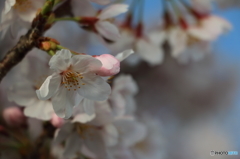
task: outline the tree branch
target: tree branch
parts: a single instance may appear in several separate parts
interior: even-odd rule
[[[33,49],[38,40],[38,38],[42,36],[44,32],[45,28],[45,25],[50,14],[54,4],[54,0],[47,0],[45,4],[41,11],[35,18],[32,23],[31,29],[26,33],[26,35],[20,37],[20,39],[16,45],[9,51],[7,53],[4,58],[0,61],[0,82],[1,82],[4,76],[17,64],[25,57],[27,53]]]

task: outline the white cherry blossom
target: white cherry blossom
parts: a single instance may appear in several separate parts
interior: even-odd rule
[[[202,40],[208,41],[212,41],[217,39],[221,34],[225,33],[231,29],[232,27],[230,23],[226,20],[218,16],[210,15],[208,16],[203,18],[199,21],[199,25],[192,26],[187,30],[190,35],[196,37],[197,37]]]
[[[143,60],[147,62],[151,65],[153,66],[162,63],[163,59],[163,52],[161,48],[157,45],[151,41],[147,38],[140,38],[135,41],[135,48],[136,52]]]
[[[11,27],[15,29],[19,29],[20,27],[19,23],[22,25],[20,26],[25,26],[27,25],[23,23],[26,22],[29,24],[30,24],[36,15],[38,9],[39,9],[43,6],[44,0],[6,0],[5,3],[5,5],[1,14],[1,20],[0,27],[0,31],[9,27]],[[4,31],[2,37],[5,35],[6,31]],[[14,27],[12,26],[16,25],[19,27]]]
[[[43,101],[38,99],[38,98],[35,92],[41,85],[44,81],[44,77],[46,77],[50,74],[49,69],[47,65],[47,61],[48,60],[39,58],[40,57],[32,54],[32,53],[41,54],[45,52],[33,50],[29,56],[26,57],[20,65],[19,65],[15,74],[21,77],[21,80],[13,78],[13,83],[10,87],[7,93],[8,93],[8,97],[9,101],[12,101],[21,106],[25,107],[24,111],[24,115],[35,118],[43,120],[49,120],[53,117],[54,113],[51,102],[50,100]]]
[[[111,105],[112,112],[118,117],[121,116],[128,115],[126,116],[131,115],[135,112],[136,106],[135,100],[134,97],[138,92],[138,87],[136,83],[131,76],[132,75],[120,75],[113,81],[112,92],[110,97],[109,98]]]
[[[132,141],[130,148],[122,145],[119,145],[112,150],[112,152],[117,159],[147,159],[145,158],[152,159],[161,159],[165,157],[164,150],[164,141],[165,143],[163,136],[160,123],[155,119],[153,119],[150,117],[145,116],[143,120],[142,126],[144,126],[144,133],[139,131],[141,130],[139,128],[135,128],[135,131],[131,132],[125,132],[131,134],[130,136],[122,135],[121,137],[128,137],[126,138],[129,142],[138,136],[142,138],[138,138],[138,140]],[[132,134],[134,137],[131,136]],[[133,128],[129,129],[130,130]]]
[[[83,124],[78,115],[73,118],[72,123],[67,123],[61,127],[55,138],[55,144],[58,144],[64,141],[66,142],[64,149],[63,156],[67,158],[78,157],[75,155],[79,152],[83,153],[83,154],[92,158],[104,158],[109,159],[109,152],[108,148],[117,144],[118,134],[117,130],[114,125],[112,125],[113,118],[110,110],[108,105],[103,104],[97,108],[96,113],[96,118],[89,122],[84,122]]]
[[[119,115],[126,112],[133,112],[135,109],[135,103],[133,97],[137,92],[138,89],[131,77],[125,76],[121,76],[117,78],[116,77],[116,82],[114,81],[112,92],[108,100],[110,101],[95,101],[84,98],[76,109],[75,113],[79,121],[83,123],[90,121],[96,117],[95,110],[95,108],[101,107],[103,105],[107,105],[112,108],[111,112],[115,112],[114,113]],[[123,52],[116,55],[116,60],[117,58],[120,62],[126,58],[133,53],[133,50],[127,50]],[[106,81],[109,78],[105,78]],[[108,102],[111,101],[110,103]]]
[[[119,39],[113,43],[108,44],[107,47],[112,51],[110,52],[115,53],[123,51],[127,49],[131,49],[133,45],[134,40],[135,40],[133,32],[127,29],[123,29],[120,31],[120,35],[121,35]]]
[[[119,39],[120,35],[118,28],[114,25],[108,21],[107,20],[123,13],[127,12],[128,8],[128,5],[124,4],[113,4],[103,10],[97,17],[99,19],[95,25],[96,29],[100,35],[101,34],[104,37],[108,39],[108,40],[117,41],[115,40]]]
[[[60,117],[65,118],[69,118],[72,114],[72,108],[77,105],[83,97],[92,100],[98,101],[102,101],[107,99],[111,92],[111,88],[110,87],[101,76],[96,75],[96,71],[100,69],[102,65],[100,61],[93,57],[88,55],[76,55],[72,56],[71,52],[67,50],[60,50],[50,59],[49,64],[51,69],[55,71],[52,75],[47,77],[47,78],[40,88],[40,89],[36,91],[39,99],[46,100],[50,98],[52,99],[53,108],[56,114]]]
[[[92,31],[96,32],[106,39],[111,41],[115,41],[119,39],[120,38],[120,34],[118,28],[108,20],[115,17],[119,15],[128,11],[128,5],[124,4],[114,4],[109,6],[101,11],[100,12],[97,16],[95,16],[94,15],[94,11],[95,13],[95,15],[97,14],[92,7],[88,5],[90,4],[85,4],[88,9],[89,15],[87,15],[78,10],[76,6],[74,8],[76,7],[76,9],[73,9],[74,15],[77,16],[82,16],[80,22],[83,26],[89,27]],[[75,2],[71,5],[77,4],[80,2]]]

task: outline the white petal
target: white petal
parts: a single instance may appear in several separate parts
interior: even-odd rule
[[[146,61],[150,64],[153,65],[161,64],[163,60],[163,54],[164,56],[163,50],[159,47],[161,46],[157,46],[143,39],[141,39],[137,41],[136,46],[136,52]]]
[[[72,121],[73,122],[87,123],[88,122],[93,120],[96,116],[95,114],[90,115],[86,114],[79,114],[77,115],[76,115]]]
[[[74,93],[76,93],[72,90],[73,91],[68,91],[63,85],[52,99],[52,102],[53,108],[55,112],[59,117],[68,119],[72,114],[72,110],[75,105],[75,97]]]
[[[134,80],[131,75],[122,75],[118,76],[114,81],[113,84],[113,88],[112,92],[115,93],[113,92],[117,92],[119,93],[124,92],[124,94],[136,95],[137,94],[139,89],[138,88],[137,84]]]
[[[171,53],[173,57],[176,57],[180,55],[178,54],[180,54],[185,50],[187,46],[188,34],[183,30],[177,27],[176,28],[172,28],[169,32],[168,37],[168,41],[171,48]]]
[[[107,124],[109,125],[105,125],[103,130],[102,135],[104,139],[107,146],[115,146],[118,142],[118,132],[115,126],[111,124]]]
[[[131,49],[127,50],[126,50],[120,53],[115,56],[119,61],[122,61],[135,52]]]
[[[102,4],[100,5],[105,5],[111,2],[110,0],[89,0],[95,3]]]
[[[14,6],[16,2],[16,0],[6,0],[5,3],[5,5],[3,9],[2,14],[6,14],[7,13],[11,10],[12,6]]]
[[[161,46],[166,39],[166,32],[164,31],[155,31],[151,32],[148,36],[148,37],[151,41],[152,43],[156,45],[161,47]]]
[[[99,76],[98,76],[94,74],[86,74],[82,80],[85,85],[82,85],[80,89],[77,89],[77,90],[79,94],[80,95],[90,100],[98,101],[102,101],[106,100],[109,96],[111,92],[111,89],[108,83]]]
[[[10,87],[9,91],[7,92],[8,96],[8,100],[10,101],[14,101],[16,103],[21,106],[30,106],[35,103],[36,99],[37,95],[36,97],[35,91],[31,84],[31,81],[25,80],[24,81],[17,83]]]
[[[124,98],[122,94],[119,93],[121,92],[116,92],[118,93],[113,93],[112,92],[111,97],[110,99],[113,113],[117,116],[123,116],[125,113],[126,103]]]
[[[119,119],[114,122],[114,124],[118,130],[121,138],[120,142],[124,145],[128,147],[129,146],[131,146],[142,140],[143,140],[146,135],[146,127],[142,124],[134,120],[124,119]]]
[[[95,101],[90,100],[86,99],[85,98],[82,102],[82,105],[84,112],[85,113],[89,115],[91,115],[95,114],[95,110],[94,105],[95,107]]]
[[[94,128],[90,128],[86,129],[83,133],[85,134],[83,134],[84,138],[84,143],[88,149],[92,152],[97,156],[100,158],[108,158],[107,155],[106,150],[106,146],[101,134],[101,133],[102,132],[97,129],[93,127]]]
[[[63,142],[63,140],[64,142],[67,137],[71,135],[74,127],[72,126],[75,126],[71,123],[68,123],[64,124],[59,130],[58,128],[55,134],[55,137],[53,143],[55,145],[57,145]]]
[[[95,112],[96,116],[94,120],[89,123],[91,125],[100,126],[110,124],[113,122],[114,118],[114,116],[113,115],[108,101],[99,101],[101,102],[96,102],[95,105]]]
[[[80,149],[83,143],[83,142],[79,136],[79,134],[75,133],[74,133],[70,135],[66,142],[66,143],[63,155],[66,158],[73,158],[77,157],[77,151],[78,153]]]
[[[52,97],[58,90],[60,86],[61,82],[61,76],[57,74],[53,74],[53,75],[47,77],[47,78],[42,85],[39,90],[36,91],[37,95],[40,100],[46,100]]]
[[[95,72],[101,68],[102,64],[100,61],[93,57],[88,55],[74,55],[72,58],[71,62],[72,64],[72,69],[76,71],[80,71],[78,72],[82,73]]]
[[[201,40],[212,41],[216,39],[218,37],[216,36],[210,32],[209,33],[206,29],[205,31],[205,28],[199,27],[192,27],[188,29],[188,33],[192,36]]]
[[[70,65],[71,59],[72,54],[71,53],[69,50],[61,49],[63,50],[57,51],[57,53],[53,56],[52,57],[49,62],[50,68],[51,69],[57,70],[59,71],[63,71],[67,69]]]
[[[23,13],[21,9],[20,11],[16,10],[19,11],[17,13],[21,20],[25,21],[26,22],[32,22],[35,17],[36,17],[36,13],[37,9],[33,8],[29,8],[25,10],[24,11]]]
[[[128,11],[128,5],[124,4],[115,4],[111,5],[103,10],[98,17],[98,18],[102,20],[112,18],[120,14],[124,13]]]
[[[29,117],[36,118],[42,120],[50,120],[52,116],[53,112],[54,113],[51,102],[49,101],[43,101],[37,100],[39,101],[35,101],[35,103],[31,106],[26,107],[24,110],[24,114]]]
[[[100,21],[96,23],[95,26],[99,34],[100,34],[105,38],[109,40],[116,41],[120,38],[120,34],[118,28],[114,25],[107,21]]]

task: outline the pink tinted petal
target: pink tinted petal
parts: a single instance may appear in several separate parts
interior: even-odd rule
[[[97,70],[97,74],[101,76],[112,76],[117,74],[118,72],[119,74],[120,68],[120,61],[113,56],[109,54],[105,54],[95,57],[97,59],[101,61],[102,65],[102,66],[98,72]]]
[[[103,10],[98,17],[98,18],[102,20],[112,18],[120,14],[127,12],[128,8],[128,5],[124,4],[116,4],[112,5]]]
[[[53,113],[51,121],[51,123],[54,127],[58,128],[62,126],[64,122],[64,120],[63,119],[58,117],[55,113]]]
[[[120,38],[120,34],[118,28],[114,25],[107,21],[100,21],[96,23],[95,26],[99,34],[103,36],[105,38],[109,40],[116,41]]]

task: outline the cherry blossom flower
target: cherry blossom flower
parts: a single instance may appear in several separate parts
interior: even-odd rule
[[[120,75],[115,79],[113,83],[111,96],[109,98],[111,105],[112,112],[113,112],[116,117],[122,116],[127,115],[125,116],[131,115],[135,112],[136,106],[135,100],[134,97],[137,93],[138,91],[138,87],[136,83],[130,75]]]
[[[104,37],[108,39],[109,40],[116,41],[120,36],[118,29],[115,25],[112,24],[108,21],[106,20],[112,18],[120,14],[127,12],[128,8],[128,5],[124,4],[115,4],[106,8],[101,12],[100,13],[97,17],[99,19],[97,23],[95,25],[96,29],[100,35],[101,34]]]
[[[106,39],[111,41],[115,41],[120,38],[120,34],[118,28],[108,20],[119,15],[128,11],[128,5],[124,4],[113,4],[102,10],[97,16],[93,17],[89,17],[89,15],[86,17],[81,17],[80,22],[80,24],[87,28],[88,28],[92,31],[96,32]],[[78,16],[80,15],[79,11],[75,10],[77,11],[74,11],[75,15]],[[92,12],[94,12],[93,10]]]
[[[173,27],[169,29],[167,35],[168,33],[167,40],[171,48],[171,55],[176,58],[187,48],[188,40],[188,35],[186,31],[179,27]]]
[[[34,18],[37,12],[37,10],[43,6],[44,0],[6,0],[5,3],[1,16],[0,31],[14,25],[12,24],[18,23],[18,27],[14,27],[14,29],[17,29],[19,30],[19,24],[20,22],[22,26],[27,25],[23,23],[26,22],[30,24]],[[3,33],[2,37],[5,35],[6,31],[6,29]],[[15,30],[13,31],[16,32]]]
[[[95,101],[84,98],[77,108],[76,107],[75,113],[78,117],[78,120],[82,122],[83,123],[90,121],[96,117],[95,110],[95,108],[100,107],[102,106],[100,105],[107,105],[112,108],[112,112],[119,115],[128,112],[127,114],[129,114],[135,110],[135,103],[133,99],[133,94],[134,96],[137,92],[137,88],[138,89],[131,77],[125,76],[121,76],[117,78],[116,77],[116,82],[114,81],[112,92],[112,93],[109,97],[108,101]],[[127,50],[115,56],[120,61],[124,60],[126,58],[134,52],[131,50]],[[104,79],[107,80],[107,78]]]
[[[114,125],[110,124],[113,120],[110,110],[108,105],[101,105],[98,109],[96,113],[96,118],[90,122],[82,123],[78,116],[74,117],[72,123],[67,123],[60,128],[57,134],[55,139],[54,144],[57,145],[64,141],[66,142],[64,149],[63,156],[67,158],[77,157],[77,152],[81,152],[88,157],[89,155],[93,158],[109,158],[109,152],[108,147],[116,145],[118,137],[118,133]],[[82,152],[83,148],[86,150]]]
[[[195,44],[191,44],[193,45],[187,47],[182,53],[177,56],[176,57],[177,61],[181,64],[186,64],[190,62],[190,61],[195,62],[202,60],[202,59],[211,53],[211,48],[209,43],[205,42],[199,42]]]
[[[72,108],[77,105],[81,101],[83,97],[91,100],[100,101],[106,100],[111,93],[111,89],[109,85],[101,76],[96,75],[96,71],[100,69],[102,65],[100,61],[93,57],[88,55],[76,55],[72,56],[71,52],[67,50],[61,50],[56,53],[49,61],[50,69],[56,71],[52,75],[47,77],[47,78],[40,88],[40,89],[36,91],[39,99],[44,100],[51,98],[54,111],[60,117],[65,118],[69,118],[72,114]]]
[[[138,39],[137,39],[135,43],[135,48],[136,52],[143,60],[147,62],[151,65],[153,66],[162,63],[163,59],[163,54],[162,49],[158,46],[156,45],[148,39],[142,38]]]
[[[212,15],[202,18],[199,22],[199,25],[194,25],[196,26],[189,27],[188,32],[191,36],[197,37],[202,40],[208,41],[212,41],[217,39],[220,35],[228,31],[232,28],[230,23],[224,19],[220,17]]]
[[[36,53],[37,55],[42,53],[44,52],[40,51],[33,50],[23,61],[19,66],[18,69],[15,74],[19,74],[17,75],[21,77],[20,81],[19,78],[14,78],[13,81],[14,84],[11,85],[7,93],[8,93],[8,97],[9,101],[13,101],[14,102],[20,106],[24,106],[25,107],[24,111],[24,115],[28,116],[26,117],[31,117],[43,120],[49,120],[53,117],[54,111],[52,107],[52,104],[50,100],[43,101],[38,99],[36,93],[35,93],[37,89],[39,89],[44,80],[49,74],[49,69],[47,65],[47,59],[41,58],[38,56],[32,54],[32,53]],[[31,73],[34,72],[34,74]]]
[[[110,43],[106,46],[112,51],[110,52],[115,53],[123,51],[127,49],[131,49],[133,45],[134,39],[135,41],[134,35],[132,31],[127,29],[123,29],[120,31],[120,35],[121,35],[119,39],[113,43]]]
[[[160,123],[155,119],[153,119],[149,116],[145,116],[143,120],[143,123],[141,123],[144,129],[142,130],[145,130],[143,134],[140,134],[143,132],[138,132],[137,129],[138,131],[137,127],[134,132],[125,132],[134,135],[139,135],[140,138],[132,142],[130,147],[127,147],[122,145],[118,145],[112,152],[113,152],[115,157],[119,159],[136,159],[134,158],[141,159],[147,159],[145,158],[154,159],[159,159],[164,158],[164,140],[162,132]],[[128,141],[134,139],[129,137],[131,137],[132,136],[128,136],[126,139],[128,139]],[[120,137],[126,137],[124,135]],[[126,130],[128,129],[123,129]]]

